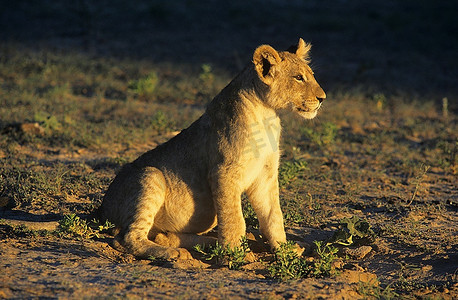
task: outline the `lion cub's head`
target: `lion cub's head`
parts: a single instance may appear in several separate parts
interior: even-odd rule
[[[309,66],[308,55],[311,45],[306,43],[300,38],[298,45],[287,50],[278,52],[269,45],[261,45],[255,51],[253,57],[253,62],[258,76],[261,82],[267,87],[265,100],[272,108],[277,109],[285,108],[289,107],[297,112],[304,118],[311,119],[315,117],[320,106],[326,95],[315,79],[312,70]]]

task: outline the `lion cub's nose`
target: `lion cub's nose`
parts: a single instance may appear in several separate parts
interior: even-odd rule
[[[316,92],[315,91],[316,99],[321,103],[322,103],[326,97],[326,93],[322,90],[322,88],[318,86]]]

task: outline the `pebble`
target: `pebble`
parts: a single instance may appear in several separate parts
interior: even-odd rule
[[[370,246],[360,246],[362,247],[354,248],[344,248],[343,253],[355,259],[362,259],[366,256],[372,251],[372,247]]]

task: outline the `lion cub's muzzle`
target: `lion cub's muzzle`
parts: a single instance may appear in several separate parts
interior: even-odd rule
[[[299,105],[295,107],[295,108],[299,115],[301,115],[303,118],[310,119],[314,118],[317,114],[318,110],[320,109],[321,105],[325,98],[317,97],[313,100],[306,100]]]
[[[316,111],[320,108],[321,104],[324,99],[325,98],[318,98],[315,100],[305,100],[305,101],[301,103],[301,105],[296,107],[299,112],[311,112]]]

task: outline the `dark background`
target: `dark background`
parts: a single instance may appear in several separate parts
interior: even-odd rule
[[[232,1],[148,1],[144,0],[124,1],[117,0],[105,1],[41,1],[0,1],[0,43],[40,51],[67,52],[82,52],[92,56],[104,56],[133,59],[145,59],[155,63],[166,63],[199,66],[204,63],[208,63],[233,75],[250,61],[253,50],[260,44],[267,43],[278,49],[285,49],[301,37],[313,44],[312,61],[319,81],[327,91],[359,89],[368,93],[400,94],[412,99],[440,101],[444,97],[448,97],[453,110],[458,92],[458,1],[376,1],[370,0],[348,1],[343,0],[325,1],[236,0]]]

